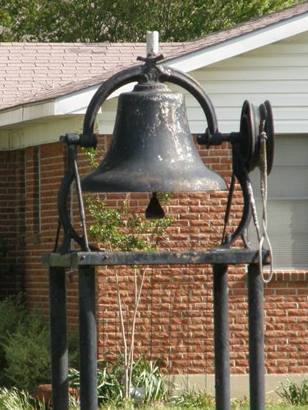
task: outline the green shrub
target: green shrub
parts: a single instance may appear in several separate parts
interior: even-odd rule
[[[133,365],[133,372],[131,394],[131,398],[136,404],[147,403],[154,401],[162,400],[166,397],[167,391],[166,384],[160,372],[160,369],[156,362],[151,361],[147,361],[144,357],[140,357]],[[119,357],[116,361],[112,363],[105,361],[100,361],[97,373],[98,395],[99,405],[113,403],[119,406],[124,398],[124,369],[123,358]],[[79,371],[75,369],[69,369],[69,375],[70,387],[79,388]]]
[[[7,367],[7,363],[5,355],[4,344],[8,335],[14,332],[19,323],[23,321],[26,315],[26,311],[24,307],[22,294],[15,297],[9,297],[0,301],[0,361],[0,385],[3,385],[7,383],[7,379],[4,371],[2,370]]]
[[[0,410],[52,410],[52,406],[48,405],[41,401],[35,399],[27,392],[23,390],[19,390],[15,387],[10,389],[4,388],[0,388]],[[71,396],[70,395],[69,402],[69,410],[76,410],[80,409],[78,400]]]
[[[231,410],[249,410],[249,403],[247,399],[232,399],[231,402]],[[267,410],[270,410],[268,409],[270,408],[266,407]],[[273,408],[272,410],[274,410]]]
[[[172,397],[171,401],[175,406],[176,408],[193,409],[197,409],[212,410],[214,405],[214,401],[212,397],[208,394],[204,392],[195,391],[191,389],[190,391],[186,391],[176,396]]]
[[[48,383],[50,380],[50,374],[49,333],[48,328],[43,317],[37,313],[29,313],[23,321],[18,323],[14,332],[9,333],[3,345],[7,365],[5,369],[5,374],[10,383],[20,389],[24,389],[28,391],[34,390],[37,385],[41,383]]]
[[[51,380],[50,361],[50,343],[49,324],[43,315],[38,312],[27,312],[22,295],[21,296],[6,298],[0,302],[0,315],[1,319],[0,324],[0,385],[5,386],[15,386],[20,389],[25,389],[31,391],[40,383],[47,383]],[[79,367],[79,341],[77,332],[70,332],[68,337],[69,351],[69,360],[70,366]]]
[[[73,368],[79,368],[80,359],[79,350],[79,333],[73,329],[68,331],[68,352],[69,356],[68,361],[69,359],[69,366]]]
[[[41,402],[35,400],[26,392],[22,390],[19,390],[16,388],[9,389],[5,388],[0,388],[0,410],[45,410],[45,405]]]
[[[110,367],[105,363],[102,367],[97,370],[97,381],[98,399],[100,404],[112,402],[117,403],[123,400],[123,389],[117,374],[112,367]],[[70,368],[69,371],[69,383],[71,387],[79,389],[80,387],[80,377],[79,370]]]
[[[289,404],[296,405],[308,405],[308,379],[305,379],[300,385],[288,378],[287,382],[281,384],[276,393]]]
[[[143,403],[148,403],[153,401],[157,401],[165,399],[167,394],[167,386],[165,381],[161,374],[159,365],[157,361],[150,361],[146,360],[142,355],[134,364],[133,369],[133,373],[132,382],[133,386],[132,397],[136,401],[138,401],[138,393],[141,398]]]

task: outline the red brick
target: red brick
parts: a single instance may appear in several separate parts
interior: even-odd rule
[[[207,266],[178,266],[174,267],[158,266],[148,270],[137,320],[136,335],[136,354],[145,353],[151,357],[165,359],[166,371],[176,373],[192,373],[213,372],[213,352],[212,269]],[[35,211],[35,151],[32,147],[25,150],[0,153],[0,228],[8,238],[10,249],[7,259],[0,262],[2,271],[7,272],[10,265],[16,266],[15,276],[10,274],[2,275],[5,292],[16,291],[17,278],[24,272],[29,308],[40,307],[46,312],[48,308],[48,272],[41,264],[41,256],[53,248],[57,222],[56,195],[63,171],[63,148],[61,144],[49,144],[41,147],[41,157],[42,233],[37,236],[34,231]],[[303,341],[307,338],[307,272],[299,271],[279,271],[265,291],[266,336],[266,360],[267,370],[272,373],[302,371],[308,367],[307,348]],[[165,209],[174,216],[174,223],[159,244],[172,249],[205,249],[219,244],[227,192],[216,192],[173,195]],[[247,296],[246,280],[243,268],[229,267],[230,304],[230,334],[232,373],[244,373],[248,371],[247,357],[248,351]],[[116,294],[115,273],[113,269],[102,268],[97,276],[97,302],[100,357],[115,358],[122,346]],[[202,154],[208,166],[230,177],[230,151],[226,145],[209,150],[201,149]],[[131,311],[134,299],[133,284],[133,272],[129,267],[116,267],[119,276],[122,299]],[[77,307],[78,299],[78,273],[68,274],[68,312],[71,324],[77,325],[78,317]],[[229,230],[236,228],[242,209],[242,196],[236,191]],[[142,213],[148,202],[149,195],[136,193],[128,196],[131,205]],[[122,205],[125,195],[116,193],[102,196],[110,207]],[[82,174],[88,168],[82,154],[79,161]],[[78,221],[76,203],[74,199],[74,220]]]

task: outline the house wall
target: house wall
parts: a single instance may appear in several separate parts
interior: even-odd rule
[[[252,103],[257,105],[268,99],[272,103],[275,122],[275,131],[279,134],[286,134],[307,133],[308,125],[308,109],[307,105],[308,97],[308,32],[229,59],[197,71],[191,73],[203,86],[205,90],[210,96],[216,109],[220,128],[222,132],[238,131],[239,127],[239,119],[243,102],[246,98]],[[196,127],[202,126],[196,105],[191,98],[187,98],[187,103]]]
[[[212,278],[211,270],[207,266],[193,267],[147,267],[146,279],[136,326],[136,354],[143,353],[150,357],[163,360],[166,370],[171,373],[196,375],[213,373],[213,343]],[[48,312],[48,273],[41,263],[41,256],[53,249],[57,223],[56,195],[63,172],[64,153],[61,144],[44,144],[39,149],[31,147],[18,151],[2,152],[0,180],[4,180],[8,170],[2,165],[6,163],[19,172],[17,179],[7,181],[10,186],[10,192],[15,192],[15,204],[21,197],[22,210],[27,210],[14,228],[14,238],[23,239],[23,243],[15,242],[15,248],[23,255],[22,272],[29,306]],[[304,374],[308,369],[305,339],[307,332],[307,271],[276,272],[272,281],[265,289],[266,339],[266,366],[268,374]],[[175,221],[159,244],[165,249],[202,249],[217,245],[221,237],[224,207],[226,203],[226,193],[211,193],[173,196],[166,210]],[[244,268],[231,268],[229,274],[231,363],[232,374],[246,374],[248,370],[247,303],[246,277]],[[102,269],[97,273],[97,302],[100,358],[114,358],[121,350],[120,322],[116,300],[116,291],[114,270]],[[230,172],[230,152],[226,146],[200,151],[207,164],[227,178]],[[68,309],[71,326],[77,324],[77,290],[78,274],[70,270],[67,274],[68,292]],[[133,293],[133,273],[130,269],[121,267],[118,271],[123,301],[128,310],[132,307]],[[141,213],[145,208],[149,199],[144,195],[131,196],[131,202]],[[241,197],[236,195],[231,223],[233,227],[241,213]],[[123,203],[123,196],[114,194],[108,197],[107,204],[113,207]],[[17,253],[13,245],[0,265],[1,271]],[[2,226],[5,226],[5,213],[1,210]],[[17,184],[21,177],[27,184]],[[78,227],[78,219],[74,210],[74,219]],[[81,159],[82,169],[86,168],[85,161]],[[19,234],[24,229],[24,236]]]
[[[189,73],[194,78],[200,83],[213,102],[218,117],[219,131],[224,132],[238,131],[242,104],[246,98],[252,103],[257,105],[268,99],[272,103],[275,122],[275,130],[279,134],[307,133],[308,127],[308,32],[280,41],[237,56]],[[199,133],[204,131],[204,117],[199,105],[194,98],[186,93],[186,103],[192,132]],[[116,100],[109,100],[104,106],[100,129],[102,133],[111,133],[113,128]]]

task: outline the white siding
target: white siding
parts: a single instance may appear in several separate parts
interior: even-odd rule
[[[74,132],[78,133],[82,131],[83,116],[79,115],[69,116],[55,118],[53,117],[19,124],[14,127],[9,127],[0,129],[0,151],[12,150],[59,141],[59,136],[69,132]]]
[[[275,158],[273,170],[268,179],[268,217],[269,233],[274,251],[274,266],[282,268],[307,268],[308,264],[308,135],[304,136],[292,135],[294,136],[278,136],[276,139]],[[253,183],[256,198],[260,197],[259,180],[259,173],[256,169],[251,176]],[[251,239],[255,243],[255,230],[252,226],[250,230]],[[261,219],[260,206],[258,206],[258,211]]]
[[[246,98],[254,104],[259,104],[268,98],[273,106],[276,132],[281,134],[300,133],[307,133],[308,127],[308,32],[293,37],[223,61],[209,66],[189,74],[201,83],[204,89],[211,98],[216,110],[219,123],[219,129],[223,132],[237,131],[239,127],[239,121],[242,104]],[[203,132],[205,125],[202,112],[198,104],[192,96],[187,95],[186,102],[192,132]],[[103,127],[103,132],[112,132],[113,127],[115,102],[107,101],[103,110],[103,116],[100,123]]]
[[[238,131],[241,108],[243,101],[247,99],[254,104],[259,104],[268,99],[272,103],[274,115],[276,132],[281,134],[296,133],[307,133],[308,129],[308,32],[294,37],[221,62],[190,74],[199,81],[211,98],[216,110],[221,132]],[[198,121],[199,109],[191,97],[187,97],[188,110],[192,120],[191,127],[193,132],[202,132],[203,125]]]

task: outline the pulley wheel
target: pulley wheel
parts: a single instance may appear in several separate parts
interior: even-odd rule
[[[254,169],[257,164],[259,157],[259,144],[258,131],[259,125],[257,121],[258,112],[254,106],[246,100],[243,105],[241,114],[240,125],[240,131],[241,137],[240,149],[241,153],[246,169],[250,172]]]
[[[273,165],[274,149],[274,131],[272,110],[270,102],[266,101],[258,107],[254,106],[246,100],[243,105],[241,114],[240,127],[241,140],[240,145],[240,151],[246,168],[248,172],[251,172],[255,167],[260,166],[260,144],[261,133],[264,129],[267,135],[267,142],[266,146],[267,150],[267,173],[270,173]]]
[[[266,144],[267,152],[267,174],[269,175],[271,171],[273,166],[274,156],[274,126],[272,108],[270,103],[267,99],[262,105],[264,106],[265,110],[265,131],[267,135],[267,146]]]

